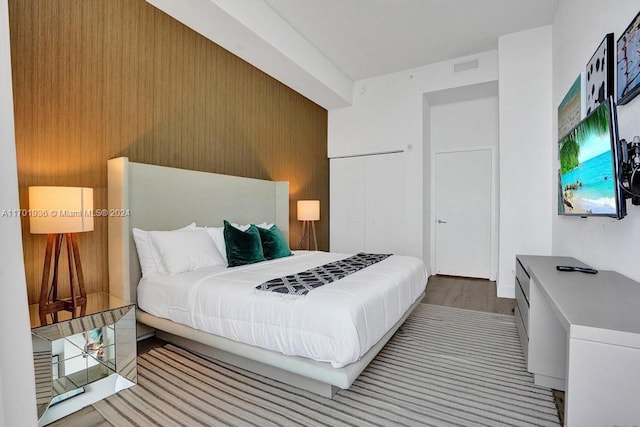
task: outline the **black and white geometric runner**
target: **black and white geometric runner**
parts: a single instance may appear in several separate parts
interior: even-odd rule
[[[324,285],[343,278],[346,276],[383,260],[392,255],[390,254],[374,254],[358,253],[358,254],[345,259],[322,265],[308,270],[283,277],[269,280],[254,288],[261,291],[267,291],[293,295],[304,296],[311,290]]]

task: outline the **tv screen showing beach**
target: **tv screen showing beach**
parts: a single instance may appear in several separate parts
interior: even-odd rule
[[[605,102],[564,137],[560,141],[559,151],[560,163],[561,194],[562,206],[559,206],[559,213],[579,215],[608,215],[613,216],[617,215],[616,196],[617,184],[612,147],[610,106]]]

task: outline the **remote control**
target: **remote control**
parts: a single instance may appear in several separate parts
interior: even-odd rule
[[[571,272],[575,271],[590,274],[596,274],[599,272],[595,269],[586,267],[571,266],[567,266],[559,265],[555,267],[558,271]]]

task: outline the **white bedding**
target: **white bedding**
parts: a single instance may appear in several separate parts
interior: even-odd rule
[[[330,363],[335,367],[341,367],[356,361],[388,331],[425,290],[427,277],[426,269],[422,260],[412,257],[395,255],[337,281],[312,290],[305,296],[298,297],[254,290],[257,285],[271,279],[306,270],[313,267],[348,257],[347,254],[301,251],[293,256],[234,268],[210,267],[171,276],[158,275],[141,279],[137,289],[139,307],[148,313],[207,332],[290,355],[296,355]]]

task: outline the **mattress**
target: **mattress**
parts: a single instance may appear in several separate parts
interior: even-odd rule
[[[229,268],[218,266],[170,276],[155,276],[142,278],[138,286],[138,306],[148,313],[203,331],[289,355],[301,356],[330,363],[335,367],[341,367],[356,361],[365,353],[393,326],[424,291],[427,278],[426,268],[421,259],[395,255],[341,279],[312,290],[305,296],[286,295],[256,290],[256,286],[268,280],[303,271],[324,264],[346,258],[352,255],[333,253],[300,251],[289,257],[244,266]]]

